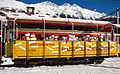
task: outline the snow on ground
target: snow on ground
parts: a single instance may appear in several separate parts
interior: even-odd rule
[[[120,57],[115,57],[117,58],[108,58],[101,64],[88,64],[86,65],[82,64],[76,65],[72,65],[56,66],[39,66],[32,68],[21,68],[11,67],[7,68],[7,67],[3,69],[1,67],[0,70],[0,74],[120,74]]]

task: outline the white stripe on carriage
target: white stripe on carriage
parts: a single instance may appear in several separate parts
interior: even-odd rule
[[[15,46],[22,44],[22,42],[15,44]]]

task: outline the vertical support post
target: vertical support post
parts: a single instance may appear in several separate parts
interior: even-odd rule
[[[0,58],[2,55],[2,35],[3,37],[2,32],[2,20],[1,23],[1,38],[0,49],[1,50],[0,53]]]
[[[97,59],[99,56],[99,41],[95,41],[97,42],[96,44],[97,48],[96,46],[97,55]]]
[[[43,19],[44,24],[43,22],[44,26],[44,34],[43,45],[43,59],[45,59],[45,19]]]
[[[29,50],[28,42],[26,39],[26,57],[28,61],[29,57],[29,51],[28,48]]]
[[[95,24],[97,33],[97,37],[98,37],[98,33],[99,31],[98,26],[99,25]]]
[[[110,42],[108,40],[108,57],[110,57]]]
[[[95,15],[96,9],[94,9],[94,21],[95,19]]]
[[[15,31],[16,21],[15,23],[16,19],[15,17],[13,24],[13,40],[16,40],[16,33],[15,35],[16,31],[15,33],[16,29]]]
[[[84,41],[84,58],[86,58],[86,41]]]
[[[15,37],[17,40],[18,32],[18,27],[17,29],[18,24],[16,22],[15,29]]]
[[[29,55],[28,44],[27,39],[26,42],[26,67],[30,66],[29,65]]]
[[[120,8],[117,8],[116,11],[117,11],[116,15],[117,13],[117,24],[119,24],[119,12]],[[119,37],[117,37],[118,49],[119,49]],[[118,33],[118,27],[117,29],[117,35]],[[119,50],[117,51],[119,52]]]
[[[117,39],[117,44],[119,44],[119,36],[116,35]],[[116,27],[117,29],[117,35],[118,33],[118,27]]]
[[[45,20],[43,18],[44,22],[44,42],[45,40]]]
[[[59,40],[59,60],[61,56],[61,49],[60,51],[61,45]]]
[[[74,33],[74,25],[71,21],[72,25],[72,33]]]
[[[0,22],[2,23],[1,26],[2,27],[1,30],[2,31],[1,34],[2,46],[2,54],[4,57],[5,53],[5,23],[4,22]]]
[[[118,51],[117,54],[119,51],[119,37],[120,36],[116,35],[117,39],[117,43],[116,44],[118,45],[118,49],[117,47]],[[117,28],[117,35],[118,33],[118,26]]]
[[[43,59],[45,59],[45,41],[43,41]]]
[[[107,41],[107,32],[105,32],[105,41]]]
[[[114,27],[111,31],[111,41],[114,41]]]
[[[74,58],[74,42],[72,40],[72,58]]]

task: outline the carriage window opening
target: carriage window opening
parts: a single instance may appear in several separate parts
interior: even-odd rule
[[[19,34],[17,41],[18,40],[24,40],[25,34]]]
[[[111,40],[111,37],[108,37],[108,40]]]
[[[83,36],[77,36],[79,41],[82,41],[83,40]]]
[[[63,40],[63,37],[68,37],[65,35],[60,35],[59,38],[59,40]]]
[[[42,38],[40,34],[35,34],[35,35],[37,38],[37,40],[42,40]]]
[[[105,35],[103,38],[103,41],[105,41]]]

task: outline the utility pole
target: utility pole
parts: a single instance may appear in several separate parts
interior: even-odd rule
[[[119,8],[116,9],[117,13],[116,11],[117,20],[117,24],[119,24]]]
[[[94,21],[95,19],[95,15],[96,9],[94,9]]]

